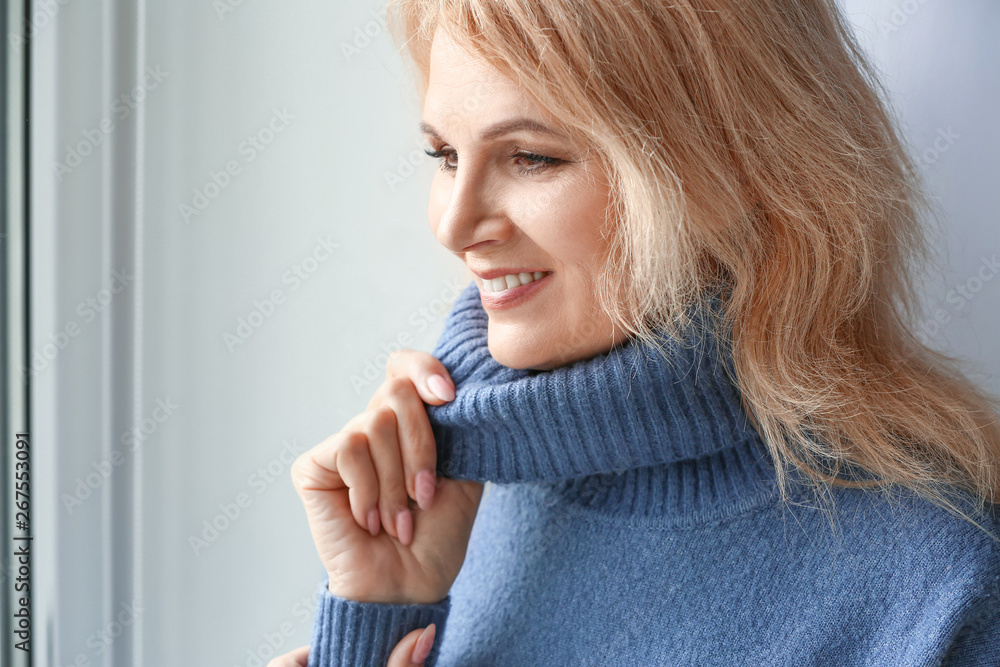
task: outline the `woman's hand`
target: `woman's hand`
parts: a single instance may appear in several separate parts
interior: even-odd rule
[[[390,655],[386,667],[423,667],[425,659],[429,654],[433,644],[436,628],[432,623],[426,628],[419,628],[412,631],[402,638]],[[306,645],[282,656],[278,656],[270,661],[266,667],[307,667],[310,646]]]
[[[286,654],[272,659],[267,665],[267,667],[308,667],[309,645],[305,645]]]
[[[419,628],[410,632],[400,640],[388,658],[387,667],[423,667],[424,663],[432,648],[436,630],[435,624],[431,624],[425,628]]]
[[[436,604],[447,595],[462,566],[484,486],[476,481],[435,479],[436,446],[424,403],[440,405],[454,398],[454,390],[445,367],[433,355],[413,350],[398,350],[390,354],[385,381],[374,394],[366,410],[349,421],[342,430],[295,459],[291,471],[293,481],[305,507],[313,539],[329,577],[329,590],[334,595],[364,602]],[[411,510],[410,497],[419,500],[419,509]]]

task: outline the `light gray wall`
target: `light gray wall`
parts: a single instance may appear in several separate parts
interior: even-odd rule
[[[913,151],[918,157],[930,188],[945,216],[941,229],[931,232],[939,251],[938,267],[929,271],[924,289],[926,314],[918,329],[927,344],[954,354],[967,362],[970,374],[991,390],[1000,392],[1000,347],[995,340],[1000,327],[1000,209],[1000,130],[996,111],[1000,98],[1000,44],[995,38],[1000,32],[1000,5],[990,0],[966,0],[950,3],[932,0],[841,0],[863,42],[882,71]]]
[[[406,346],[430,351],[465,275],[462,265],[437,244],[426,223],[426,193],[434,168],[421,151],[415,88],[378,19],[377,4],[242,2],[221,15],[222,1],[68,2],[37,30],[35,147],[34,348],[40,351],[71,323],[79,329],[35,374],[34,440],[56,463],[58,478],[42,482],[57,531],[40,549],[39,600],[42,664],[69,665],[83,655],[95,665],[249,665],[274,642],[282,653],[308,642],[313,594],[322,572],[287,466],[294,453],[315,445],[362,409],[379,382],[363,379],[368,365],[381,377],[384,349],[402,336]],[[1000,350],[990,341],[1000,325],[1000,282],[993,274],[959,307],[948,291],[973,280],[999,249],[997,163],[1000,139],[991,109],[998,104],[1000,6],[987,0],[956,3],[849,0],[844,4],[865,31],[917,149],[933,149],[939,130],[958,136],[927,163],[927,175],[949,218],[941,261],[946,270],[926,285],[929,319],[940,309],[949,320],[926,335],[935,345],[974,361],[985,382],[1000,388]],[[114,128],[82,163],[56,181],[52,163],[66,161],[67,146],[87,142],[106,117]],[[244,342],[230,349],[225,338],[277,289],[283,299]],[[231,160],[240,168],[188,223],[181,212]],[[205,527],[240,499],[245,500],[237,518],[196,554],[189,541]],[[277,108],[291,118],[253,160],[242,142],[268,128]],[[300,285],[286,273],[308,261],[321,238],[336,246]],[[124,118],[120,104],[148,67],[163,72]],[[126,609],[136,609],[135,618],[105,650],[96,634]],[[115,461],[106,480],[97,473],[91,496],[67,509],[63,502],[106,461]],[[104,294],[117,267],[134,276],[120,292]],[[126,433],[145,422],[149,433],[133,451]],[[100,314],[88,320],[87,299],[111,298]],[[403,175],[401,184],[389,186],[386,173]],[[157,402],[175,405],[168,417]],[[344,54],[356,39],[360,52]]]
[[[310,599],[323,573],[287,469],[295,454],[320,442],[363,408],[384,374],[385,350],[401,338],[406,346],[431,350],[450,304],[463,285],[464,267],[437,244],[425,220],[430,158],[403,168],[420,141],[415,92],[389,40],[366,3],[245,3],[220,16],[209,2],[102,2],[61,5],[53,21],[39,29],[39,90],[47,90],[58,113],[38,139],[37,177],[56,205],[39,229],[36,348],[73,322],[79,331],[36,375],[38,439],[50,438],[60,462],[55,489],[60,556],[46,592],[55,626],[55,664],[70,664],[81,655],[99,665],[245,665],[268,639],[281,638],[281,653],[308,642]],[[67,146],[89,141],[106,117],[113,129],[80,164],[54,182],[53,162],[67,163]],[[205,548],[192,548],[190,537],[204,538],[204,527],[242,497],[248,506]],[[134,623],[103,652],[94,634],[126,608],[141,608]],[[112,269],[124,270],[128,284],[94,317],[86,303],[111,285]],[[92,495],[67,509],[63,501],[105,461],[112,461],[109,479],[93,476]],[[227,340],[256,309],[267,315],[239,345]],[[348,61],[340,44],[354,42],[357,29],[380,33]],[[146,78],[144,99],[133,108],[125,97],[149,66],[160,78]],[[185,220],[179,205],[195,206],[195,188],[211,196],[205,209]],[[232,161],[240,171],[216,192],[210,183]],[[150,433],[134,450],[127,432],[144,421]],[[258,152],[246,138],[259,134],[266,147]],[[385,173],[402,173],[402,183],[389,186]]]

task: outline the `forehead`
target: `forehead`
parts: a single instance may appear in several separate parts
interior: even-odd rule
[[[471,112],[494,111],[498,113],[525,112],[536,113],[540,111],[524,90],[502,72],[481,57],[462,48],[444,31],[439,29],[435,33],[430,53],[428,86],[424,102],[425,115],[446,118]]]

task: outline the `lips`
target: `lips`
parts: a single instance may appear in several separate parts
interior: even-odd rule
[[[514,289],[531,283],[542,278],[552,272],[550,271],[522,271],[518,272],[511,272],[491,278],[483,277],[482,284],[482,291],[490,293],[500,293],[510,289]]]
[[[508,274],[490,279],[484,279],[480,288],[480,297],[483,307],[490,310],[503,310],[521,305],[526,302],[551,282],[552,271],[541,271],[538,279],[534,279],[534,273],[530,274],[531,280],[521,285],[520,274]],[[507,279],[512,276],[516,276],[517,285],[507,288]],[[502,283],[506,288],[498,291],[492,291],[493,285]]]

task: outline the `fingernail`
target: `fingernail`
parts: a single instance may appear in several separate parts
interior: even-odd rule
[[[415,646],[412,653],[412,663],[420,663],[426,660],[432,648],[436,629],[434,624],[432,623],[419,635]]]
[[[379,512],[377,508],[371,508],[368,514],[368,527],[370,532],[373,537],[377,536],[379,532]]]
[[[442,375],[436,374],[429,377],[427,381],[428,389],[435,395],[442,400],[447,401],[453,400],[455,396],[454,391],[450,383]]]
[[[433,498],[435,490],[435,476],[434,471],[428,470],[421,470],[416,476],[415,482],[417,501],[420,508],[424,510],[428,509]]]
[[[396,528],[399,539],[402,544],[407,545],[412,541],[412,519],[410,509],[403,509],[396,515]]]

